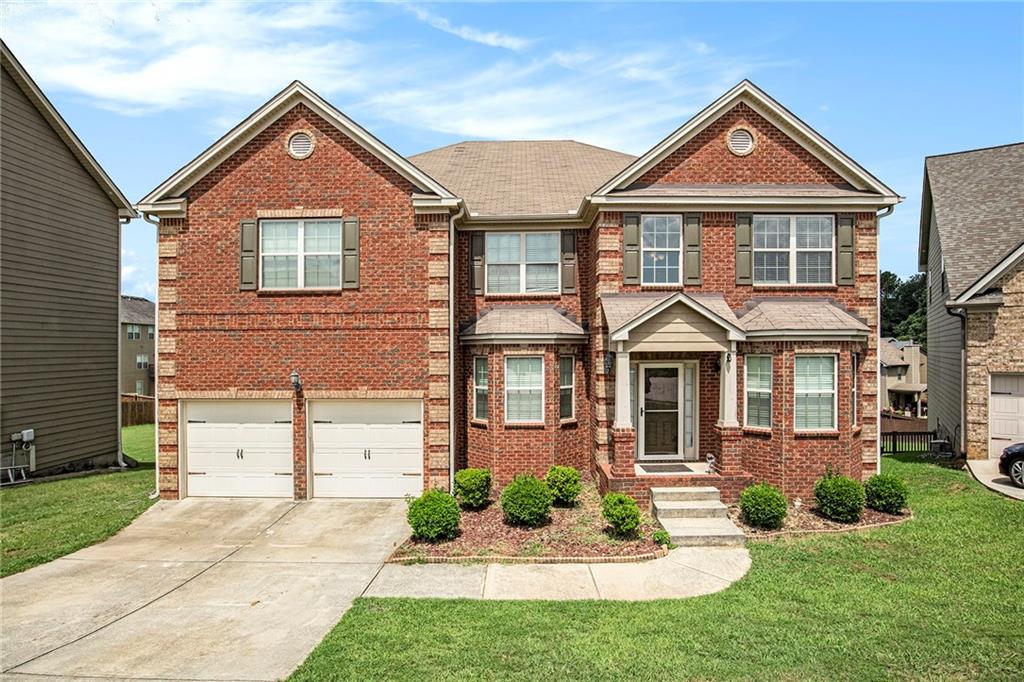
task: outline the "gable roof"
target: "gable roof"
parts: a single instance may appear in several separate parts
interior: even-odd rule
[[[412,156],[411,160],[465,201],[471,216],[514,216],[576,213],[584,197],[636,158],[631,155],[570,140],[543,140],[539,141],[465,141]]]
[[[695,136],[741,101],[785,132],[800,145],[843,178],[855,189],[868,191],[886,199],[885,203],[896,204],[901,199],[895,192],[845,154],[750,81],[743,80],[608,181],[594,195],[604,196],[616,190],[625,189],[658,163]]]
[[[103,169],[10,50],[6,43],[0,40],[0,62],[26,96],[68,148],[87,172],[118,209],[120,217],[136,217],[136,213],[129,201]]]
[[[155,316],[155,304],[146,298],[127,295],[122,295],[120,304],[121,308],[120,313],[122,323],[138,324],[146,324],[150,325],[154,324]]]
[[[156,209],[159,202],[178,197],[232,154],[298,104],[303,104],[393,169],[421,191],[443,198],[454,198],[453,194],[438,182],[356,123],[301,82],[295,80],[195,158],[141,199],[138,205],[143,211]]]
[[[928,157],[925,161],[925,174],[920,228],[921,238],[919,261],[923,268],[927,266],[928,236],[933,210],[942,252],[950,298],[962,302],[986,291],[1005,270],[1024,256],[1024,176],[1024,142],[1002,146]]]
[[[655,317],[675,304],[679,303],[696,312],[724,329],[730,341],[737,341],[745,339],[745,334],[732,310],[727,304],[721,294],[705,293],[686,294],[681,292],[676,292],[665,295],[655,295],[651,297],[627,295],[603,295],[601,300],[612,341],[623,341],[629,339],[629,332],[644,322]]]

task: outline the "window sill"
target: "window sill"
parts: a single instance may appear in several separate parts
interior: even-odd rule
[[[536,430],[544,429],[547,425],[543,422],[505,422],[504,426],[506,430],[513,429]]]
[[[540,299],[559,299],[564,295],[560,292],[519,293],[511,293],[507,294],[493,293],[487,293],[482,296],[486,299],[506,300],[527,299],[533,300]],[[571,296],[576,294],[567,294]]]
[[[281,296],[304,295],[318,295],[331,294],[338,295],[345,291],[355,291],[358,289],[328,288],[297,288],[295,289],[258,289],[255,293],[259,296]]]
[[[576,417],[569,418],[560,418],[560,426],[563,427],[571,426],[575,426],[579,423]]]
[[[859,436],[861,434],[862,430],[862,426],[860,425],[854,425],[852,428],[851,435],[855,436]]]
[[[758,284],[756,283],[752,285],[754,289],[761,290],[771,290],[775,289],[780,290],[804,289],[825,290],[838,290],[839,286],[835,284],[802,284],[798,283],[784,284]]]
[[[840,434],[838,430],[794,430],[794,438],[812,438],[833,439],[837,439]]]
[[[474,427],[487,429],[489,425],[489,421],[475,418],[470,419],[470,425]]]
[[[741,428],[745,434],[767,436],[771,436],[773,432],[772,427],[746,426]]]

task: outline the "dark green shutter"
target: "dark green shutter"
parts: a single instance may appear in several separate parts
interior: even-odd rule
[[[355,217],[344,218],[343,224],[342,247],[342,287],[348,289],[357,289],[360,285],[360,236],[359,219]]]
[[[736,285],[753,285],[752,222],[752,214],[736,214],[736,220],[735,239]]]
[[[852,286],[855,280],[854,271],[854,232],[855,220],[853,214],[842,214],[838,216],[837,229],[837,285]]]
[[[640,284],[640,214],[631,213],[624,215],[623,248],[623,271],[625,284]]]
[[[256,220],[241,220],[240,225],[240,290],[256,290],[258,286],[259,243],[258,224]]]
[[[561,287],[562,293],[571,294],[576,293],[577,266],[576,239],[576,231],[566,230],[561,233]]]
[[[684,248],[684,284],[689,285],[700,285],[702,281],[701,263],[702,251],[701,213],[689,213],[684,216],[684,232],[683,236]]]
[[[485,236],[483,232],[475,232],[470,234],[470,288],[474,295],[483,295],[484,291],[484,266]]]

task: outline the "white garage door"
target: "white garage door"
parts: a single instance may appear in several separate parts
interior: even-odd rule
[[[423,487],[423,438],[421,401],[366,400],[362,401],[314,401],[310,405],[312,451],[313,493],[314,497],[340,497],[391,498],[421,494]]]
[[[287,401],[190,401],[184,404],[186,427],[187,496],[248,497],[293,497],[293,482],[291,403]]]
[[[991,378],[991,395],[989,403],[990,419],[990,457],[998,457],[1004,448],[1013,443],[1024,442],[1024,375],[994,374]]]

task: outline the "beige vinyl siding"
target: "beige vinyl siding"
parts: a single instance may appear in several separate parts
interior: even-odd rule
[[[120,392],[125,393],[135,393],[137,380],[143,380],[144,395],[150,396],[154,395],[154,380],[150,377],[155,375],[155,340],[148,338],[147,331],[148,324],[139,324],[141,339],[127,339],[127,324],[121,324],[121,371]],[[142,369],[136,369],[136,355],[147,355],[152,368]]]
[[[118,221],[116,207],[47,123],[4,68],[0,93],[0,206],[0,325],[3,351],[0,360],[0,441],[8,448],[10,434],[29,428],[36,429],[37,465],[39,472],[93,458],[100,465],[116,458],[118,386],[117,363],[118,306]]]
[[[630,332],[626,350],[633,352],[675,351],[684,348],[688,351],[720,351],[729,349],[729,344],[726,331],[720,326],[681,303],[677,303],[649,320],[644,322]]]
[[[933,431],[940,424],[952,435],[960,424],[962,392],[961,375],[961,351],[963,347],[961,320],[947,312],[945,303],[949,296],[948,290],[943,290],[941,243],[933,211],[929,233],[928,269],[929,273],[929,299],[927,315],[929,379],[928,384],[928,428]],[[953,445],[959,449],[959,442]]]

